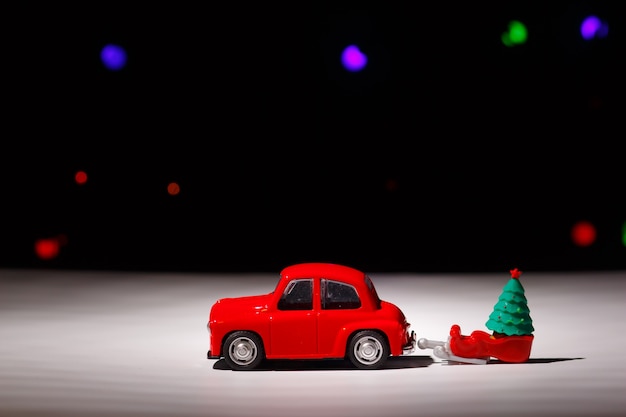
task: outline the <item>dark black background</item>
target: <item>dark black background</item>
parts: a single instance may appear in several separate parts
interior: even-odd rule
[[[273,271],[299,261],[326,261],[349,264],[370,271],[500,271],[512,268],[543,270],[618,269],[626,267],[626,249],[621,242],[622,224],[626,221],[623,180],[625,22],[617,2],[357,2],[241,3],[224,5],[185,3],[137,5],[94,1],[80,6],[25,2],[5,8],[3,102],[1,267],[208,271]],[[127,67],[118,73],[105,70],[98,59],[101,47],[108,43],[123,45],[130,56]],[[353,42],[361,46],[371,63],[362,73],[347,73],[337,59],[342,49]],[[610,22],[609,38],[583,42],[577,31],[582,18],[593,13]],[[50,262],[37,259],[32,249],[36,238],[63,235],[67,241],[58,257]],[[592,247],[578,248],[570,241],[570,229],[577,220],[593,221],[599,237]],[[522,20],[530,30],[527,44],[507,49],[499,39],[511,19]],[[72,178],[79,168],[89,173],[89,183],[79,187]],[[165,189],[171,180],[181,184],[181,195],[169,197]]]

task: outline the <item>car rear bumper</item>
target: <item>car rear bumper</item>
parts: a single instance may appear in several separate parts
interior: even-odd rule
[[[403,346],[403,355],[407,355],[412,353],[415,351],[416,347],[416,336],[415,331],[411,331],[408,342]]]

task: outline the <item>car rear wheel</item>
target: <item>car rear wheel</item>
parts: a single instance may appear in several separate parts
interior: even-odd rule
[[[375,331],[361,331],[354,335],[351,339],[348,350],[348,358],[358,369],[379,369],[384,365],[389,355],[389,348],[386,339],[379,333]]]
[[[261,339],[254,333],[246,331],[237,331],[228,336],[224,343],[224,358],[228,366],[235,370],[249,370],[258,367],[264,358],[264,349]]]

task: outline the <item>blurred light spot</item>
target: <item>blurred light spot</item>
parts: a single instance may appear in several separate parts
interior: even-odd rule
[[[622,243],[626,248],[626,222],[624,222],[622,226]]]
[[[387,180],[385,186],[388,192],[393,192],[397,190],[398,188],[398,183],[395,179],[391,178]]]
[[[49,238],[41,238],[36,240],[34,246],[34,250],[37,257],[42,260],[50,260],[55,259],[59,255],[61,246],[66,244],[67,240],[66,235],[58,235],[60,236]]]
[[[508,32],[504,32],[501,37],[502,41],[505,46],[510,47],[517,45],[523,44],[526,42],[528,34],[526,26],[522,22],[515,20],[509,22],[508,28]]]
[[[122,69],[125,67],[127,60],[127,56],[125,50],[121,47],[117,45],[107,44],[101,51],[100,58],[105,67],[110,70],[117,71]]]
[[[342,54],[341,59],[343,65],[348,71],[355,72],[359,71],[363,69],[367,63],[367,56],[361,52],[359,48],[355,45],[351,45],[344,49]]]
[[[175,195],[179,194],[180,190],[180,188],[179,184],[175,182],[172,182],[168,184],[167,190],[169,195]]]
[[[86,173],[83,171],[77,171],[75,175],[75,182],[80,185],[84,184],[86,183],[88,178]]]
[[[594,95],[589,98],[588,104],[588,108],[591,110],[598,110],[602,108],[604,104],[602,99],[600,96]]]
[[[608,24],[596,16],[589,16],[585,18],[581,24],[580,29],[581,36],[586,40],[590,40],[594,38],[605,38],[608,34]]]
[[[571,237],[573,242],[576,246],[585,247],[589,246],[595,242],[596,238],[596,230],[595,226],[591,223],[587,221],[580,221],[575,223],[571,230]]]

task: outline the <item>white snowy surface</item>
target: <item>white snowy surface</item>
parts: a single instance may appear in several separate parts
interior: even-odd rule
[[[0,270],[0,417],[55,416],[105,417],[109,416],[300,417],[341,416],[345,417],[466,416],[622,416],[626,414],[626,272],[536,273],[525,271],[521,277],[536,332],[530,361],[520,364],[452,364],[432,356],[432,351],[417,349],[412,355],[390,359],[385,370],[359,371],[340,361],[301,362],[281,361],[256,371],[240,372],[228,370],[221,361],[207,359],[208,339],[206,324],[211,305],[217,298],[271,292],[279,274],[198,274],[72,271]],[[444,341],[452,324],[459,324],[464,335],[475,329],[487,330],[484,325],[509,277],[507,270],[500,274],[370,274],[382,299],[396,303],[405,313],[418,337]]]

